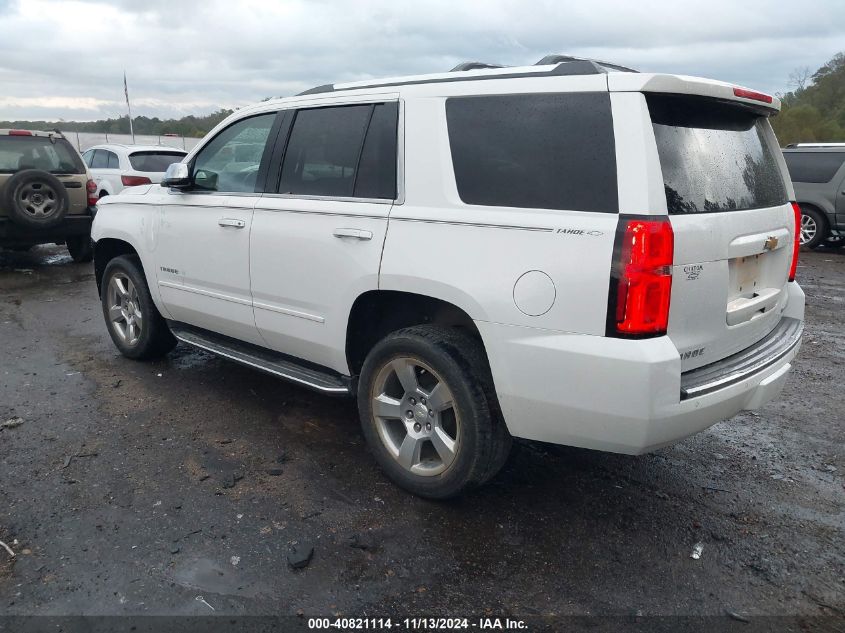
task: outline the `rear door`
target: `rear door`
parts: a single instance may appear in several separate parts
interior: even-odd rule
[[[744,349],[765,336],[776,326],[787,303],[787,283],[793,253],[794,213],[790,204],[784,164],[765,111],[742,103],[702,96],[646,93],[645,98],[655,142],[666,203],[675,238],[673,279],[668,334],[681,354],[682,371],[708,364]]]
[[[373,103],[359,103],[291,110],[278,144],[284,152],[275,189],[270,186],[255,208],[251,241],[250,266],[255,322],[263,339],[270,348],[344,373],[348,371],[345,354],[346,327],[351,306],[359,294],[378,288],[379,265],[391,207],[397,195],[397,144],[399,103],[395,100]]]

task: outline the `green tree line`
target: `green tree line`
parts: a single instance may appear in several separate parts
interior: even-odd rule
[[[845,142],[845,53],[839,53],[812,74],[806,70],[799,70],[793,73],[792,80],[796,88],[782,96],[782,112],[772,119],[772,124],[781,145],[800,142]]]
[[[139,135],[151,135],[176,134],[187,137],[202,137],[222,120],[232,113],[232,110],[222,109],[204,116],[189,115],[178,119],[160,119],[156,117],[137,116],[133,118],[134,132]],[[57,129],[68,132],[84,132],[122,134],[130,134],[128,116],[88,122],[58,121],[0,121],[0,128],[12,128],[50,131]]]

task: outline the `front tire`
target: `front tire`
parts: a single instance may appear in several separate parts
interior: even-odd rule
[[[402,488],[422,497],[441,499],[457,496],[487,481],[499,471],[509,454],[511,438],[499,413],[486,357],[481,343],[458,330],[429,326],[416,326],[392,333],[378,343],[368,355],[361,372],[358,389],[358,402],[363,432],[373,455],[385,473]]]
[[[116,347],[125,357],[138,360],[156,358],[164,355],[175,347],[176,341],[152,300],[143,270],[137,256],[124,255],[111,259],[105,269],[101,285],[101,304],[108,331]]]
[[[801,245],[810,249],[814,249],[823,243],[827,238],[829,234],[829,229],[827,219],[824,214],[813,207],[809,206],[801,206],[801,223],[799,240]]]

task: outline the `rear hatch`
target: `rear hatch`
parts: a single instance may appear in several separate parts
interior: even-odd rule
[[[7,134],[0,134],[0,186],[4,185],[12,175],[26,169],[35,169],[49,172],[61,181],[68,193],[69,202],[68,215],[87,214],[88,200],[86,186],[88,179],[88,173],[78,153],[68,141],[57,135],[24,131],[11,131]],[[6,212],[0,208],[0,216]]]
[[[782,157],[768,120],[772,110],[733,100],[693,94],[645,93],[660,162],[669,215],[675,238],[672,292],[667,333],[680,352],[683,372],[709,364],[753,345],[775,328],[787,303],[787,284],[793,254],[794,220]]]

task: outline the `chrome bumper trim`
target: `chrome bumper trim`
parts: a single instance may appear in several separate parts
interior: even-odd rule
[[[800,342],[804,326],[803,321],[793,318],[783,317],[773,331],[753,345],[729,357],[702,367],[681,374],[681,400],[699,396],[730,386],[762,371],[779,361],[795,348]]]

